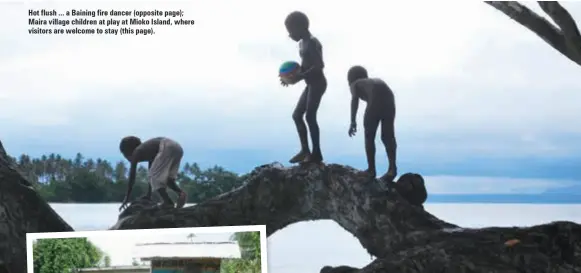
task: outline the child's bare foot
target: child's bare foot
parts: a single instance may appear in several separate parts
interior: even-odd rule
[[[393,182],[393,181],[397,175],[397,169],[393,168],[391,169],[389,169],[380,179],[380,180],[389,182]]]
[[[293,157],[289,160],[289,162],[295,164],[293,163],[298,163],[304,161],[310,154],[310,152],[302,150]]]
[[[179,195],[176,206],[176,208],[183,208],[187,201],[187,195],[186,193],[182,191]]]
[[[373,178],[376,178],[376,171],[373,169],[367,169],[364,171],[363,172]]]
[[[309,154],[303,161],[303,163],[322,163],[323,159],[322,155],[319,153],[312,153],[314,154]]]

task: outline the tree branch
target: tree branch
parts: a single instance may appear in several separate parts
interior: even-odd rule
[[[566,10],[557,2],[538,2],[542,9],[559,25],[560,29],[555,26],[550,22],[525,6],[515,1],[485,1],[485,3],[493,7],[536,34],[552,47],[571,60],[581,66],[581,46],[579,31],[576,26],[574,20]]]
[[[575,55],[575,59],[581,60],[581,35],[575,21],[572,17],[570,13],[556,1],[539,1],[538,3],[541,8],[559,27],[561,31],[565,37],[566,44],[568,48],[568,51]]]
[[[423,244],[415,242],[408,247],[381,259],[377,259],[362,269],[359,273],[398,272],[486,272],[503,273],[526,272],[581,272],[581,225],[570,222],[556,222],[548,224],[535,226],[527,228],[496,228],[474,229],[460,229],[450,232],[440,231],[430,236],[430,241]]]

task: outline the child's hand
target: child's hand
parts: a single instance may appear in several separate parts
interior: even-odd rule
[[[295,73],[295,75],[294,73],[290,79],[289,84],[293,85],[299,82],[303,79],[302,75],[299,73]]]
[[[355,122],[354,124],[353,122],[350,126],[348,133],[349,137],[351,137],[355,136],[355,135],[357,131]]]
[[[279,76],[280,77],[281,85],[285,87],[290,86],[288,85],[293,85],[301,81],[303,78],[302,74],[298,73],[294,73],[284,77],[284,81],[283,78]]]

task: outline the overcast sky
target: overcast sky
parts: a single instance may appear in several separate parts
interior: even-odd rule
[[[185,160],[220,165],[239,171],[248,171],[254,166],[274,161],[285,162],[300,148],[291,115],[304,84],[284,89],[278,85],[277,68],[282,61],[298,59],[297,45],[287,37],[283,22],[289,11],[302,10],[310,17],[312,33],[323,43],[329,85],[319,111],[322,147],[327,162],[366,167],[362,135],[350,139],[347,135],[349,120],[349,95],[345,72],[355,63],[367,67],[370,75],[384,79],[395,92],[397,107],[396,131],[401,171],[413,171],[425,174],[527,177],[555,177],[581,180],[581,127],[577,125],[581,115],[580,68],[543,42],[540,38],[487,5],[474,1],[395,1],[361,0],[356,5],[348,1],[284,1],[246,0],[200,1],[182,2],[80,2],[62,4],[52,1],[36,1],[25,4],[2,2],[0,12],[0,122],[3,143],[11,155],[55,153],[71,156],[80,151],[87,156],[119,160],[118,140],[127,134],[143,137],[168,136],[178,140],[185,148]],[[69,9],[183,9],[186,17],[197,21],[194,27],[158,27],[154,36],[48,36],[28,35],[28,9],[44,8]],[[581,4],[568,2],[564,6],[581,21]],[[379,168],[385,168],[384,151],[378,147]],[[528,6],[540,12],[532,1]]]

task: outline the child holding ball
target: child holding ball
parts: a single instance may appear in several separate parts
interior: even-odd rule
[[[327,81],[323,72],[324,64],[322,53],[322,46],[318,39],[313,36],[309,30],[309,21],[307,16],[303,13],[299,11],[295,11],[286,16],[285,25],[291,39],[296,42],[299,42],[299,52],[301,59],[300,72],[292,75],[290,79],[281,79],[281,85],[286,87],[290,84],[294,84],[304,79],[306,86],[300,97],[293,114],[293,119],[295,123],[301,144],[301,150],[288,161],[291,163],[306,162],[304,163],[321,163],[323,158],[320,146],[320,140],[319,127],[317,121],[317,113],[322,97],[326,90],[327,86]],[[313,147],[312,152],[309,148],[307,133],[307,125],[310,133],[311,140]],[[306,116],[306,126],[302,116]]]

